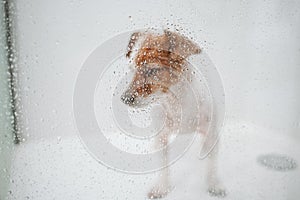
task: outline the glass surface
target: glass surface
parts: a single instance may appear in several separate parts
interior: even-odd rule
[[[189,56],[186,60],[200,68],[200,74],[209,79],[202,82],[214,83],[220,81],[211,76],[205,76],[205,59],[210,60],[220,76],[225,95],[213,98],[209,108],[220,110],[225,109],[224,125],[217,131],[220,136],[217,162],[207,166],[211,157],[200,155],[202,145],[205,139],[204,134],[183,134],[180,138],[187,141],[193,136],[192,145],[182,149],[178,160],[170,163],[170,192],[164,199],[212,199],[212,195],[222,196],[226,199],[251,199],[298,200],[300,196],[300,74],[300,1],[200,1],[196,0],[184,1],[130,1],[109,1],[53,0],[49,1],[31,0],[15,0],[14,22],[17,58],[18,95],[21,99],[19,111],[22,142],[13,149],[13,164],[9,167],[11,148],[11,133],[1,125],[1,149],[0,174],[7,174],[6,169],[10,169],[10,180],[1,181],[1,193],[13,200],[30,199],[38,200],[63,199],[145,199],[159,178],[161,171],[149,172],[149,165],[141,172],[146,162],[140,164],[138,160],[131,164],[133,169],[139,169],[139,173],[132,173],[125,157],[99,145],[88,146],[88,142],[96,143],[100,139],[94,125],[98,125],[105,138],[105,143],[131,155],[143,156],[155,152],[155,141],[150,137],[154,128],[151,123],[164,124],[167,118],[163,109],[155,104],[148,107],[135,109],[121,102],[121,96],[129,85],[136,71],[134,60],[130,62],[125,56],[130,38],[129,33],[126,41],[118,39],[120,35],[146,29],[148,34],[158,29],[163,36],[163,30],[170,30],[186,37],[199,46],[206,58],[199,62],[194,62],[198,55]],[[1,108],[9,112],[7,79],[6,75],[5,53],[1,53]],[[211,168],[218,169],[218,176],[221,182],[216,191],[205,179]],[[97,80],[93,87],[80,85],[81,94],[76,93],[78,84],[83,76],[83,81]],[[91,113],[95,119],[77,112],[75,106],[81,109],[95,108]],[[99,159],[99,155],[111,160],[111,166],[104,160]],[[85,71],[83,66],[92,66],[95,71]],[[153,162],[164,161],[154,157],[147,160]],[[147,127],[151,127],[148,138],[143,137],[146,133]],[[176,137],[171,136],[169,142],[175,145]],[[1,123],[7,115],[1,110]],[[206,140],[214,145],[217,137],[213,137],[212,141]],[[137,132],[137,137],[131,135],[137,130],[146,132]],[[87,142],[82,140],[81,134],[85,134]],[[189,105],[200,105],[193,100]],[[106,68],[105,73],[101,74],[101,68]],[[210,152],[209,144],[204,150]],[[212,116],[213,120],[223,115]],[[96,66],[103,62],[106,66]],[[84,100],[78,104],[77,98]],[[1,44],[1,52],[5,46]],[[182,111],[177,107],[176,111]]]

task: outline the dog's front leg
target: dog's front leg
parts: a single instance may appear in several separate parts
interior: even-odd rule
[[[209,154],[207,160],[207,177],[208,191],[211,196],[215,196],[222,197],[226,196],[226,191],[218,176],[218,166],[217,162],[218,156],[218,142]]]
[[[168,129],[165,129],[161,134],[161,136],[156,138],[155,144],[156,148],[162,148],[162,156],[160,159],[162,169],[160,169],[159,173],[159,177],[158,181],[148,194],[148,196],[150,199],[154,199],[161,198],[165,197],[168,193],[170,189],[169,180],[169,174],[168,159]]]

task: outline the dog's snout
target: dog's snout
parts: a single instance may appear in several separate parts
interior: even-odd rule
[[[121,100],[126,104],[129,105],[133,105],[135,101],[135,97],[133,95],[129,94],[124,94],[121,96]]]

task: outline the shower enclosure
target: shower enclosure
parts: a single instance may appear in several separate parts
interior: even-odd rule
[[[77,87],[82,75],[84,81],[90,81],[94,76],[98,78],[94,90],[92,104],[94,120],[111,146],[118,150],[133,155],[145,156],[152,151],[153,141],[124,134],[125,125],[131,124],[143,131],[149,128],[154,118],[151,112],[125,108],[124,113],[114,107],[118,103],[120,91],[129,84],[125,76],[131,77],[130,63],[125,59],[125,53],[130,34],[139,30],[156,31],[169,30],[180,33],[198,44],[207,57],[215,68],[221,79],[225,102],[224,122],[219,131],[219,152],[217,168],[227,194],[223,199],[251,199],[298,200],[300,196],[300,52],[300,2],[295,0],[283,1],[199,1],[195,0],[179,1],[139,1],[59,0],[44,1],[34,0],[9,0],[1,2],[0,48],[0,200],[101,199],[147,199],[147,194],[158,178],[159,170],[152,170],[136,173],[124,169],[128,160],[99,145],[89,146],[89,142],[99,141],[99,135],[86,135],[87,141],[81,135],[95,132],[87,116],[76,112],[77,97],[87,98],[90,88],[80,85],[82,93],[76,96]],[[208,193],[205,178],[206,159],[199,159],[202,136],[196,135],[191,145],[170,165],[172,190],[164,199],[211,199],[215,198]],[[85,66],[97,66],[95,70],[105,69],[104,73],[90,71],[88,77]],[[145,163],[136,161],[133,166],[144,168]],[[123,124],[117,124],[118,116],[122,116]],[[217,79],[212,78],[204,81],[215,83]],[[220,105],[220,99],[213,99],[214,103]],[[77,104],[84,108],[90,104]],[[80,124],[86,119],[86,125]],[[96,65],[103,62],[105,66]],[[86,129],[83,134],[82,126]],[[187,138],[188,134],[181,137]],[[118,55],[110,58],[114,54]]]

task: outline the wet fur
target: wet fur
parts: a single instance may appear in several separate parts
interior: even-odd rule
[[[196,43],[183,36],[173,32],[165,30],[163,34],[146,33],[136,32],[131,35],[127,50],[126,57],[133,60],[135,68],[135,74],[131,83],[127,90],[123,94],[122,99],[127,105],[134,107],[145,105],[149,103],[148,99],[153,96],[157,97],[165,108],[167,112],[167,126],[162,132],[161,136],[156,143],[157,147],[167,144],[170,133],[179,128],[174,123],[178,115],[176,107],[181,106],[187,107],[189,103],[182,101],[178,101],[170,91],[170,88],[180,86],[175,90],[180,97],[184,98],[186,95],[185,87],[182,87],[183,79],[189,77],[188,70],[188,66],[186,59],[190,56],[202,52]],[[208,158],[207,175],[208,190],[211,195],[224,196],[225,192],[217,176],[217,155],[218,147],[216,146]],[[167,167],[161,171],[160,179],[148,194],[149,199],[165,197],[170,190],[169,179],[169,169]],[[202,109],[201,113],[197,114],[196,122],[191,130],[183,129],[189,132],[195,131],[200,132],[207,129],[208,119],[206,109]],[[168,164],[167,158],[168,156],[167,149],[164,147],[163,154],[165,162],[164,165]],[[137,53],[132,57],[133,50],[137,43],[140,43]],[[191,110],[195,110],[192,106],[190,104]],[[166,98],[159,98],[163,96]]]

